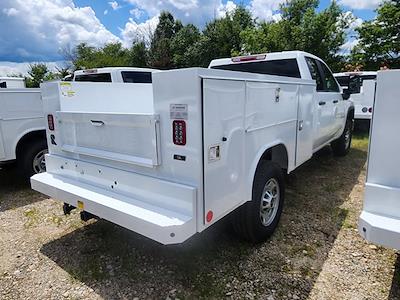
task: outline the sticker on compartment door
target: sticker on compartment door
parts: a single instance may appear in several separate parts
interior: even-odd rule
[[[186,104],[171,104],[170,107],[170,119],[181,120],[187,120],[188,118],[188,105]]]
[[[209,147],[208,156],[208,161],[210,162],[214,162],[220,160],[220,145],[213,145]]]
[[[72,84],[68,82],[61,82],[60,84],[61,94],[65,97],[73,97],[75,95],[75,91],[72,90]]]

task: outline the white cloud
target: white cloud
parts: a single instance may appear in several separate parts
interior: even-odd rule
[[[237,5],[232,1],[227,1],[226,5],[225,3],[224,5],[222,2],[218,8],[217,13],[217,17],[224,17],[227,13],[231,13],[234,12],[237,7]]]
[[[174,17],[183,21],[183,23],[192,23],[199,26],[203,26],[208,22],[217,17],[224,15],[226,11],[231,11],[236,5],[232,0],[228,0],[225,4],[222,0],[125,0],[138,9],[145,12],[150,18],[157,15],[162,11],[168,11],[172,13]]]
[[[24,60],[26,61],[60,59],[59,51],[64,48],[73,46],[81,42],[86,42],[91,45],[98,46],[110,41],[117,41],[120,39],[106,29],[96,16],[95,13],[91,7],[76,7],[72,0],[0,0],[0,28],[7,28],[10,30],[3,30],[0,36],[0,57],[4,60]]]
[[[145,12],[137,8],[133,8],[135,9],[132,9],[129,11],[132,16],[134,16],[135,19],[139,19],[144,13]]]
[[[340,47],[341,53],[346,55],[350,53],[353,48],[358,45],[359,41],[358,39],[350,39],[344,44]]]
[[[284,0],[251,0],[248,6],[248,8],[252,13],[253,17],[258,18],[258,20],[263,21],[276,21],[280,19],[281,19],[281,15],[275,12],[279,9],[280,4],[284,3],[286,1]]]
[[[108,10],[106,10],[108,9],[104,10],[103,14],[106,15],[108,14]]]
[[[152,35],[159,22],[158,15],[157,15],[149,19],[143,23],[139,23],[135,22],[131,17],[127,23],[126,23],[124,28],[120,29],[123,45],[127,47],[130,47],[133,41],[144,41],[147,43],[149,42]]]
[[[384,0],[339,0],[339,4],[342,5],[349,7],[352,9],[374,9],[378,7],[383,1]]]
[[[111,1],[107,3],[112,7],[113,10],[117,10],[121,8],[121,7],[117,1]]]
[[[11,62],[0,62],[0,76],[17,75],[22,74],[20,75],[24,76],[28,75],[27,72],[29,69],[29,65],[32,63],[26,62],[19,63]],[[65,62],[61,61],[56,61],[54,62],[47,62],[46,64],[51,71],[56,71],[56,67],[60,67],[60,68],[65,66]]]

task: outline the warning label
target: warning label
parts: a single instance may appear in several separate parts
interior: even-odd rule
[[[170,117],[171,119],[180,120],[187,120],[188,118],[188,105],[186,104],[171,104],[170,107]]]

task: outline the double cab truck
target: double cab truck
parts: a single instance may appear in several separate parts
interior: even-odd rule
[[[44,110],[48,124],[46,131],[49,143],[49,153],[46,157],[47,172],[32,176],[31,181],[33,189],[64,202],[64,212],[68,213],[75,208],[80,208],[82,220],[96,216],[110,221],[164,244],[182,243],[196,233],[201,232],[229,214],[235,229],[240,236],[252,242],[261,242],[270,236],[278,225],[285,197],[284,174],[291,172],[311,158],[313,153],[330,144],[335,155],[344,156],[350,150],[354,113],[354,108],[347,95],[342,95],[338,84],[329,68],[321,59],[305,52],[294,51],[238,57],[213,61],[208,69],[192,68],[152,73],[152,93],[146,93],[147,84],[99,83],[83,82],[47,83],[42,86]]]
[[[368,127],[370,123],[372,116],[374,101],[375,97],[376,83],[377,72],[369,71],[365,71],[361,72],[351,72],[339,73],[333,74],[345,92],[347,90],[351,94],[350,99],[353,101],[355,109],[355,122],[361,126]]]
[[[17,161],[19,171],[28,178],[34,174],[45,171],[45,154],[47,153],[46,130],[45,131],[46,124],[43,112],[43,106],[41,98],[40,89],[31,89],[25,88],[25,82],[23,78],[14,78],[0,77],[0,166],[4,166]]]
[[[377,90],[373,112],[368,157],[368,162],[367,175],[365,187],[364,205],[359,222],[359,232],[367,241],[399,250],[400,250],[400,159],[398,154],[400,147],[400,140],[397,135],[400,127],[400,120],[397,113],[400,108],[400,70],[386,70],[384,71],[378,71],[377,80]]]

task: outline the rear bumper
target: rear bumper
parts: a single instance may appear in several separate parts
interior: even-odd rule
[[[391,248],[400,250],[400,220],[363,211],[361,214],[359,222],[359,233],[367,240],[373,243],[385,246]]]
[[[361,214],[358,225],[359,233],[367,240],[373,243],[400,250],[400,189],[382,185],[370,183],[367,182],[365,188],[365,195],[364,208]]]
[[[114,174],[116,178],[120,177],[121,181],[117,185],[123,185],[123,175],[129,176],[130,185],[139,185],[135,188],[136,194],[126,195],[90,184],[79,179],[55,174],[45,173],[34,175],[31,179],[32,188],[55,199],[65,202],[76,207],[78,201],[83,202],[84,210],[102,218],[129,229],[163,244],[172,244],[181,243],[196,233],[196,189],[192,187],[123,171],[118,171],[126,174]],[[187,205],[179,207],[179,203],[185,201]],[[51,156],[48,160],[51,168]],[[103,174],[107,171],[103,168]]]

